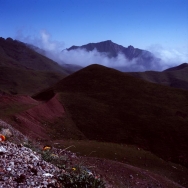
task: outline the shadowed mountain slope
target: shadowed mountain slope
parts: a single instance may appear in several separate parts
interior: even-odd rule
[[[133,72],[128,74],[130,74],[135,77],[137,77],[147,81],[164,85],[170,86],[176,88],[184,89],[188,90],[188,64],[186,63],[184,63],[180,65],[175,67],[170,68],[162,72],[149,71],[143,72]]]
[[[187,124],[188,116],[188,92],[181,90],[147,82],[124,73],[112,69],[97,65],[91,65],[65,78],[53,87],[34,96],[34,99],[43,100],[48,100],[53,97],[56,93],[59,93],[60,99],[65,109],[67,116],[71,121],[77,129],[79,129],[87,139],[120,143],[133,144],[148,150],[167,160],[169,160],[188,166],[187,157],[188,159],[188,128]]]
[[[169,68],[165,70],[164,71],[164,72],[171,71],[175,71],[179,70],[188,69],[188,63],[184,63],[178,66]]]
[[[54,61],[58,61],[56,62],[60,63],[61,67],[61,70],[63,67],[63,69],[66,73],[71,74],[83,68],[82,66],[74,64],[67,64],[65,63],[61,60],[57,58],[50,55],[48,54],[51,54],[46,51],[42,49],[30,44],[26,44],[28,47],[42,55],[46,57],[49,57],[51,59],[55,58]]]
[[[57,63],[34,51],[28,47],[24,43],[8,38],[6,40],[0,37],[0,91],[1,93],[24,94],[31,95],[54,84],[63,78],[69,74],[59,65]]]
[[[20,67],[28,69],[39,70],[44,70],[53,71],[57,72],[66,73],[60,65],[48,58],[36,52],[28,47],[27,46],[27,45],[19,41],[14,40],[10,38],[7,38],[6,40],[2,38],[0,38],[0,59],[1,57],[0,65],[9,66]]]
[[[0,93],[19,94],[29,95],[33,95],[33,94],[49,87],[53,85],[58,81],[64,78],[66,76],[62,74],[57,72],[46,71],[26,70],[21,68],[2,66],[0,66]]]

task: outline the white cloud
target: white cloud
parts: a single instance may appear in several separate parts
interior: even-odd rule
[[[24,36],[23,31],[24,30],[19,30],[17,33],[16,38],[21,41],[26,43],[31,44],[45,50],[45,55],[50,58],[59,63],[60,64],[66,63],[67,64],[77,64],[84,67],[93,64],[99,64],[110,67],[119,67],[121,70],[121,67],[125,67],[127,68],[133,65],[136,65],[136,58],[132,61],[128,61],[126,57],[121,53],[119,53],[117,57],[115,57],[109,58],[106,53],[102,53],[98,52],[95,48],[93,51],[87,52],[87,51],[83,49],[71,50],[72,51],[65,50],[61,51],[64,47],[64,43],[63,42],[59,42],[51,39],[52,38],[50,34],[45,30],[41,30],[40,33],[39,37]]]
[[[39,44],[41,44],[41,46],[38,46],[41,48],[47,51],[56,52],[58,52],[64,45],[63,43],[53,40],[51,40],[51,35],[45,30],[41,30],[40,35],[40,39],[38,39],[42,41],[40,42],[39,40]]]
[[[141,66],[137,62],[138,59],[129,60],[121,53],[118,54],[117,57],[109,57],[108,54],[99,52],[95,49],[89,52],[83,49],[71,50],[72,51],[65,50],[61,51],[64,49],[64,43],[52,39],[51,35],[45,30],[41,30],[39,36],[26,36],[23,34],[23,30],[18,30],[16,39],[34,45],[46,51],[46,56],[52,59],[60,64],[66,63],[67,64],[77,64],[84,67],[93,64],[99,64],[110,67],[118,69],[124,71],[134,71],[157,70],[163,70],[170,67],[176,66],[180,64],[188,61],[188,46],[184,48],[180,49],[173,49],[165,48],[160,45],[154,45],[150,46],[147,50],[153,53],[156,57],[162,59],[158,63],[154,62],[144,65],[144,61]]]
[[[24,36],[24,29],[19,29],[16,34],[16,39],[26,43],[31,44],[40,48],[44,50],[54,52],[59,52],[64,46],[64,44],[65,43],[54,40],[53,41],[51,35],[45,30],[41,30],[39,34],[31,36],[29,35]]]
[[[167,68],[179,65],[186,62],[188,63],[188,45],[187,47],[177,48],[164,48],[163,46],[159,45],[153,45],[149,47],[148,50],[154,54],[157,57],[161,59],[160,65],[163,70]]]
[[[115,58],[110,58],[106,55],[108,54],[98,52],[95,48],[93,51],[88,52],[84,49],[76,49],[78,50],[73,50],[69,51],[65,50],[61,52],[60,57],[61,60],[67,63],[72,64],[70,63],[78,64],[84,66],[90,65],[93,64],[100,64],[106,66],[111,66],[109,67],[116,66],[121,66],[127,62],[127,60],[123,54],[119,53],[117,57]]]

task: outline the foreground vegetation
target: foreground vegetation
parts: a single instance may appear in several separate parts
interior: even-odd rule
[[[56,147],[64,149],[70,146],[74,146],[69,148],[69,150],[76,153],[81,156],[86,157],[99,158],[106,159],[127,164],[144,169],[163,176],[168,178],[183,185],[188,185],[188,169],[178,164],[172,163],[170,161],[166,161],[158,157],[150,152],[134,146],[122,144],[109,143],[105,142],[90,141],[72,140],[57,140],[55,141],[50,143]]]
[[[73,167],[70,166],[71,164],[69,160],[69,159],[64,156],[58,156],[53,154],[53,152],[49,151],[44,151],[41,153],[42,159],[55,165],[59,168],[64,170],[66,172],[59,175],[58,176],[58,180],[62,187],[67,188],[105,188],[105,184],[101,178],[100,180],[100,177],[92,173],[88,168],[88,167],[81,165],[81,163],[76,165]]]
[[[124,73],[111,69],[97,65],[92,65],[73,74],[65,78],[54,86],[33,96],[33,104],[40,107],[37,114],[28,113],[27,109],[31,110],[34,108],[29,103],[13,103],[9,104],[10,108],[2,112],[1,117],[10,121],[20,129],[25,129],[22,123],[26,120],[28,123],[35,120],[40,125],[47,135],[49,141],[60,140],[65,139],[60,145],[67,147],[74,144],[76,148],[70,148],[76,152],[80,152],[81,156],[99,157],[137,166],[166,176],[183,185],[187,182],[187,178],[188,156],[188,128],[187,124],[188,118],[188,92],[183,90],[168,87],[150,83],[133,77]],[[45,111],[49,105],[53,112],[56,106],[60,106],[62,111],[58,117],[53,114],[48,113],[39,115],[41,111]],[[26,132],[30,130],[37,134],[37,132],[31,126],[27,126],[29,130],[22,130]],[[48,103],[55,98],[54,106]],[[1,106],[6,109],[6,101]],[[45,108],[43,108],[38,104],[44,104]],[[20,121],[14,118],[20,116]],[[129,147],[133,145],[136,147]]]

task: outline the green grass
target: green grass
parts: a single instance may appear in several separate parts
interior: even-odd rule
[[[117,101],[106,101],[108,96],[98,95],[97,99],[92,96],[71,93],[65,94],[65,92],[62,96],[63,104],[66,108],[77,127],[87,138],[97,140],[114,142],[134,144],[144,148],[149,149],[163,157],[168,158],[168,156],[178,155],[181,151],[180,144],[186,143],[187,134],[188,134],[187,120],[180,117],[176,117],[175,115],[179,108],[173,109],[173,107],[165,106],[163,99],[159,105],[154,102],[150,103],[142,100],[139,101],[134,99],[121,101],[119,105]],[[175,145],[172,149],[169,145]],[[172,103],[169,99],[169,104],[173,104]],[[184,108],[182,111],[187,112]],[[151,98],[147,100],[151,102]],[[160,106],[162,102],[164,106]],[[176,141],[172,139],[176,137]],[[133,106],[134,103],[136,107]],[[117,105],[117,108],[114,106]]]
[[[96,179],[95,174],[91,173],[91,175],[88,170],[88,167],[83,164],[79,163],[75,166],[73,166],[72,162],[66,154],[65,155],[61,155],[55,154],[50,150],[42,151],[37,147],[37,143],[32,142],[28,141],[30,142],[25,142],[23,146],[28,147],[39,154],[40,154],[42,159],[52,164],[53,164],[59,168],[64,170],[64,173],[61,173],[56,176],[56,178],[61,188],[78,188],[76,187],[84,188],[86,187],[91,188],[105,188],[105,184],[103,180],[97,177]]]
[[[188,87],[188,76],[187,78],[188,68],[186,67],[183,68],[179,70],[167,71],[159,72],[151,71],[141,72],[137,72],[127,73],[129,74],[136,77],[140,78],[147,81],[156,83],[166,85],[177,88],[186,89],[187,91]]]
[[[170,179],[183,185],[188,185],[188,171],[185,167],[172,163],[165,161],[148,151],[143,150],[134,146],[127,145],[123,145],[112,143],[92,141],[70,140],[56,140],[58,141],[50,142],[55,146],[53,147],[58,147],[64,149],[70,146],[73,146],[68,149],[69,150],[76,153],[81,156],[92,157],[107,159],[120,162],[145,169],[158,174],[161,175],[165,176]]]
[[[138,79],[115,70],[96,65],[92,65],[65,78],[54,86],[34,96],[34,99],[43,100],[44,103],[57,93],[61,96],[59,99],[65,109],[65,114],[60,119],[50,123],[47,128],[50,134],[51,130],[52,139],[73,139],[77,140],[81,139],[88,140],[95,140],[99,142],[112,142],[110,143],[133,145],[146,150],[154,154],[146,153],[146,157],[139,152],[141,151],[133,150],[127,152],[128,159],[122,157],[124,150],[119,148],[119,146],[102,146],[92,146],[93,143],[89,143],[89,147],[84,143],[82,149],[78,149],[81,154],[85,147],[91,149],[84,153],[88,155],[97,148],[96,152],[92,153],[92,157],[96,153],[101,155],[100,157],[115,159],[138,166],[143,166],[148,165],[153,170],[165,171],[166,166],[161,166],[160,160],[156,160],[156,156],[188,167],[188,128],[187,124],[188,118],[188,92],[183,90],[175,89],[151,83]],[[179,179],[183,182],[185,177],[185,168],[184,167],[182,173],[173,175],[173,177]],[[116,153],[116,147],[119,149]],[[170,175],[170,166],[168,172]],[[151,164],[159,164],[153,166]],[[107,147],[111,148],[109,151]]]
[[[69,75],[64,68],[57,63],[50,59],[38,53],[31,49],[23,43],[15,40],[5,40],[1,38],[0,43],[1,52],[0,53],[0,91],[2,92],[14,94],[22,94],[31,95],[51,86],[68,75]]]
[[[63,139],[61,138],[68,139],[70,138],[75,139],[85,139],[85,137],[80,130],[75,127],[73,122],[69,118],[65,117],[63,118],[57,118],[53,120],[53,123],[48,122],[44,122],[43,125],[47,131],[49,135],[52,140],[57,139]]]
[[[70,131],[78,130],[88,139],[101,141],[135,145],[148,150],[164,159],[168,160],[188,166],[187,157],[188,159],[188,128],[187,124],[188,118],[188,92],[183,90],[175,89],[156,84],[150,83],[133,77],[121,72],[98,65],[92,65],[73,74],[65,78],[53,87],[33,97],[41,100],[51,92],[61,94],[61,101],[68,115],[67,117],[70,121],[65,125],[68,127],[72,127]],[[183,118],[179,113],[185,115]]]
[[[23,104],[25,105],[15,104],[10,104],[12,105],[1,108],[2,110],[0,117],[9,117],[17,113],[19,113],[27,110],[33,107],[35,105],[27,105]]]
[[[28,46],[21,42],[14,40],[5,40],[1,39],[0,42],[0,46],[2,49],[1,53],[0,54],[0,65],[10,66],[15,68],[20,67],[23,69],[38,70],[43,71],[52,71],[64,73],[66,74],[66,73],[63,68],[59,64],[48,58],[44,56],[29,48]]]
[[[31,95],[49,87],[65,77],[66,75],[59,73],[55,72],[45,71],[28,70],[21,68],[9,67],[5,66],[1,66],[0,69],[0,87],[1,91],[3,91],[7,93],[16,94],[20,94]]]

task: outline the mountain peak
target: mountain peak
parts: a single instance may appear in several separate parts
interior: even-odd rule
[[[118,45],[115,43],[111,41],[113,40],[107,40],[103,41],[94,43],[92,42],[93,43],[89,43],[85,45],[83,45],[83,46],[90,45],[99,45],[97,44],[103,45],[101,44],[108,45]],[[81,47],[82,47],[82,46],[81,46]]]
[[[5,40],[8,41],[15,41],[11,38],[9,37]]]
[[[134,49],[134,48],[131,44],[130,46],[129,44],[128,49]]]
[[[105,40],[107,41],[100,42],[103,43],[114,43],[110,40]]]
[[[117,58],[119,54],[123,55],[121,61],[122,62],[120,66],[117,62],[117,61],[114,60],[114,64],[110,66],[112,67],[122,71],[133,71],[133,72],[142,70],[143,71],[148,70],[152,70],[152,69],[154,66],[157,70],[158,68],[160,59],[156,58],[153,54],[145,50],[135,48],[131,45],[130,44],[127,48],[121,45],[115,43],[110,40],[105,40],[107,41],[104,41],[96,43],[90,43],[85,45],[79,46],[73,46],[67,49],[69,51],[71,50],[84,49],[88,52],[95,50],[96,50],[100,53],[104,53],[108,58]],[[132,66],[131,61],[135,59],[136,65],[137,66]],[[128,60],[130,63],[130,65],[128,69],[127,62]],[[155,62],[155,65],[153,65],[153,62]],[[123,63],[124,60],[124,65]]]

